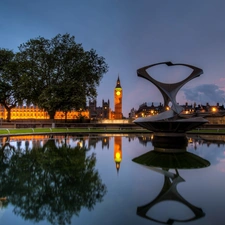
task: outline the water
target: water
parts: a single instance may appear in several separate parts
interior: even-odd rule
[[[0,190],[0,224],[9,225],[13,224],[22,225],[36,224],[40,225],[55,224],[65,224],[93,225],[97,224],[116,225],[182,224],[213,225],[211,224],[224,225],[225,217],[225,157],[224,136],[196,136],[188,137],[189,142],[186,150],[210,162],[210,166],[198,169],[172,169],[162,170],[162,168],[146,167],[131,160],[154,149],[151,135],[134,135],[112,136],[103,135],[101,136],[59,136],[49,141],[49,136],[10,137],[11,140],[1,139]],[[149,204],[149,210],[137,216],[137,208]],[[87,151],[72,150],[77,146],[86,146]],[[51,146],[59,147],[59,150],[52,150]],[[40,151],[30,150],[34,147]],[[66,144],[67,148],[63,148]]]

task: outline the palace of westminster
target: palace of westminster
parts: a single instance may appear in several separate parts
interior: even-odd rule
[[[87,106],[85,110],[81,110],[79,111],[73,110],[67,113],[67,121],[75,121],[82,116],[82,117],[91,121],[106,120],[110,123],[110,121],[120,121],[125,119],[131,121],[138,117],[144,117],[158,114],[167,109],[161,103],[158,105],[144,103],[140,105],[138,110],[132,108],[129,114],[129,118],[127,119],[123,116],[122,109],[122,104],[123,90],[120,82],[120,78],[118,77],[114,91],[114,111],[111,110],[110,105],[110,100],[106,101],[102,100],[102,106],[97,106],[97,100],[89,101],[89,106]],[[212,106],[207,103],[204,105],[198,105],[196,104],[190,105],[186,104],[181,106],[185,109],[181,114],[185,117],[189,117],[195,115],[202,116],[208,120],[212,124],[225,124],[225,110],[224,106],[218,103]],[[49,115],[46,111],[42,110],[35,106],[18,106],[11,109],[11,120],[19,121],[22,120],[42,120],[49,119]],[[0,119],[6,120],[7,116],[7,112],[5,108],[0,104]],[[63,112],[57,111],[54,120],[61,120],[65,119],[65,115]]]
[[[114,89],[114,103],[115,109],[113,112],[110,108],[110,101],[105,102],[103,99],[102,103],[102,107],[97,107],[97,103],[96,100],[92,101],[89,101],[89,105],[86,109],[78,111],[74,110],[69,111],[66,116],[68,121],[73,121],[80,118],[81,116],[84,118],[92,120],[107,119],[111,120],[120,119],[118,120],[123,119],[122,110],[122,88],[121,86],[119,76],[117,80],[116,86]],[[40,109],[36,106],[18,106],[16,107],[11,109],[11,120],[42,120],[49,119],[49,116],[47,112],[41,109]],[[1,105],[0,106],[0,118],[4,120],[6,120],[7,116],[7,112],[5,108]],[[61,120],[65,119],[65,115],[63,112],[57,111],[54,119],[57,120]]]

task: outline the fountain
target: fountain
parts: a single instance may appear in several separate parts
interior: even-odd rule
[[[162,95],[164,99],[164,107],[168,106],[170,103],[172,104],[169,110],[166,110],[161,113],[157,115],[145,117],[138,118],[133,122],[140,126],[149,130],[153,131],[155,135],[160,136],[172,136],[176,133],[176,136],[185,136],[186,132],[195,128],[203,124],[208,122],[205,118],[199,117],[194,116],[189,118],[185,118],[181,113],[184,109],[176,101],[176,96],[181,87],[189,81],[199,76],[203,73],[203,70],[194,66],[186,64],[174,64],[171,62],[162,62],[143,67],[137,70],[137,74],[141,77],[146,79],[154,84],[158,88]],[[154,79],[148,74],[147,69],[161,64],[165,64],[168,66],[185,66],[193,69],[192,73],[188,77],[182,81],[175,83],[163,83],[158,81]]]
[[[195,220],[205,216],[205,214],[201,208],[195,206],[183,198],[177,189],[177,185],[184,180],[178,173],[178,169],[192,169],[208,167],[210,162],[198,156],[187,151],[188,140],[186,136],[186,132],[208,122],[207,120],[201,117],[194,116],[188,118],[181,115],[183,109],[176,101],[176,96],[181,87],[189,81],[199,76],[203,73],[202,69],[186,64],[174,64],[170,62],[161,62],[144,67],[137,70],[138,77],[139,76],[146,79],[153,83],[160,91],[164,99],[164,107],[168,106],[171,102],[171,108],[157,115],[139,118],[134,121],[134,123],[154,132],[153,143],[154,149],[133,159],[134,162],[160,173],[165,175],[164,184],[158,196],[148,203],[137,208],[137,215],[153,221],[165,224],[172,224],[175,222],[186,222]],[[185,66],[194,70],[187,78],[180,82],[168,84],[157,81],[148,74],[146,70],[160,64],[165,64],[168,66]],[[176,201],[188,207],[193,213],[192,217],[181,219],[177,219],[170,215],[168,215],[167,221],[163,221],[161,218],[157,219],[149,216],[148,212],[157,204],[167,200]],[[175,169],[176,173],[169,172],[170,169]]]

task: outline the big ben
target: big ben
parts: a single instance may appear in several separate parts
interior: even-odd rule
[[[114,90],[114,98],[115,110],[114,119],[122,119],[122,88],[121,86],[119,77],[118,77],[116,86]]]

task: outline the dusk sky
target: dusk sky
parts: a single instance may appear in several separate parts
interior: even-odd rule
[[[214,104],[219,103],[224,105],[225,99],[225,0],[219,0],[133,0],[16,0],[0,0],[0,47],[11,49],[15,52],[19,51],[18,46],[32,38],[40,36],[51,39],[58,34],[68,33],[75,36],[75,41],[82,44],[85,50],[95,49],[99,55],[104,57],[109,67],[109,71],[104,76],[98,88],[97,106],[101,106],[103,98],[106,101],[110,100],[110,107],[114,111],[113,92],[119,75],[123,92],[123,113],[126,118],[132,107],[138,109],[139,105],[145,102],[164,102],[161,94],[153,84],[137,76],[136,72],[138,68],[159,62],[170,61],[174,63],[180,63],[191,64],[202,69],[204,73],[183,86],[177,96],[179,104],[191,103]],[[167,67],[163,64],[148,71],[157,80],[167,83],[172,83],[182,80],[192,72],[184,67]]]

